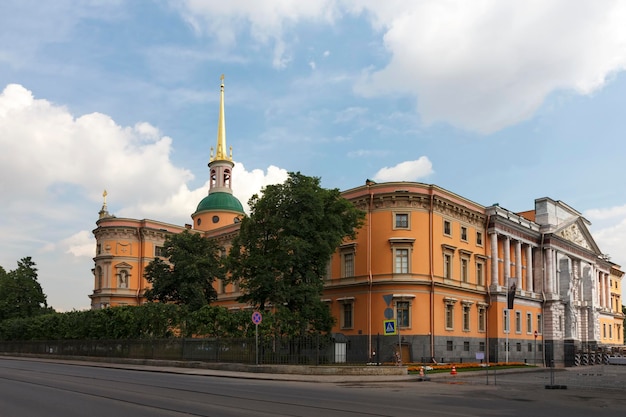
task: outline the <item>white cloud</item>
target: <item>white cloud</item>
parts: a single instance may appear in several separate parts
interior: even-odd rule
[[[416,160],[403,162],[393,167],[385,167],[381,169],[374,175],[373,179],[376,181],[416,181],[421,178],[427,177],[433,173],[431,161],[427,157],[423,156]]]
[[[626,266],[626,241],[623,236],[626,236],[626,205],[612,207],[592,209],[588,210],[583,213],[586,218],[592,222],[592,229],[593,237],[603,253],[608,254],[612,261],[622,266]]]
[[[486,133],[493,132],[528,119],[535,113],[549,95],[557,91],[573,91],[579,94],[589,94],[604,86],[614,74],[626,68],[626,2],[615,0],[599,2],[595,0],[483,0],[478,2],[462,0],[381,1],[377,0],[348,1],[344,0],[306,1],[269,0],[262,2],[239,0],[224,2],[188,0],[179,9],[186,20],[200,33],[208,33],[219,38],[224,45],[234,44],[238,36],[247,31],[261,44],[272,42],[274,50],[272,57],[274,67],[283,68],[290,63],[290,50],[297,38],[292,31],[297,23],[308,22],[331,24],[349,14],[368,19],[373,29],[380,32],[383,46],[389,53],[389,62],[382,68],[367,68],[355,86],[355,92],[367,96],[378,96],[392,93],[416,97],[418,114],[426,124],[446,122],[461,128]]]
[[[384,30],[384,44],[392,57],[386,68],[366,72],[356,90],[365,95],[380,95],[392,91],[416,96],[420,115],[426,124],[442,121],[467,129],[489,133],[530,118],[550,93],[561,90],[572,90],[580,94],[588,94],[602,87],[613,73],[626,69],[626,3],[618,1],[597,2],[592,0],[510,1],[487,0],[479,2],[433,0],[414,2],[389,2],[367,1],[360,3],[376,27]]]
[[[288,30],[299,22],[305,20],[329,23],[333,21],[338,12],[337,2],[332,0],[304,1],[266,0],[262,2],[252,2],[245,0],[231,0],[227,2],[217,2],[209,0],[186,0],[182,4],[172,1],[172,5],[177,8],[183,17],[194,29],[199,34],[207,34],[217,38],[222,45],[232,46],[236,44],[238,36],[249,31],[253,39],[262,44],[272,44],[273,50],[272,65],[278,69],[283,69],[291,60],[289,52],[290,46],[285,35]]]

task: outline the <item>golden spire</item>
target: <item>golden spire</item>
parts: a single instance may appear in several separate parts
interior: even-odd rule
[[[220,104],[219,111],[218,125],[217,140],[217,145],[215,151],[214,157],[211,151],[210,162],[219,160],[223,160],[232,161],[232,152],[228,156],[226,145],[226,130],[225,126],[224,103],[224,75],[222,74],[220,78],[221,80]]]

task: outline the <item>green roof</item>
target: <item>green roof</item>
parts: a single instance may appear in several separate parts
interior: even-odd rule
[[[232,211],[244,214],[244,212],[242,205],[238,199],[231,194],[224,192],[212,192],[197,205],[196,213],[203,211]]]

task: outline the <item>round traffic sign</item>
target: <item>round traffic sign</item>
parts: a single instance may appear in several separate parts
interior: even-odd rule
[[[260,312],[256,311],[252,314],[252,322],[257,325],[260,324],[262,320],[262,316]]]

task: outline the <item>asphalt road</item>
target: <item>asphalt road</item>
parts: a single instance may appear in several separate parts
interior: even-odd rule
[[[283,381],[182,374],[160,372],[157,367],[150,371],[119,369],[5,358],[0,360],[0,416],[12,417],[29,416],[63,417],[84,416],[101,417],[188,416],[325,416],[529,416],[572,417],[592,415],[596,417],[621,415],[626,405],[625,392],[602,388],[546,390],[542,384],[516,383],[515,377],[507,376],[501,385],[486,385],[466,379],[423,382],[408,381],[398,382],[351,382],[347,383]],[[521,378],[534,378],[524,374]]]

